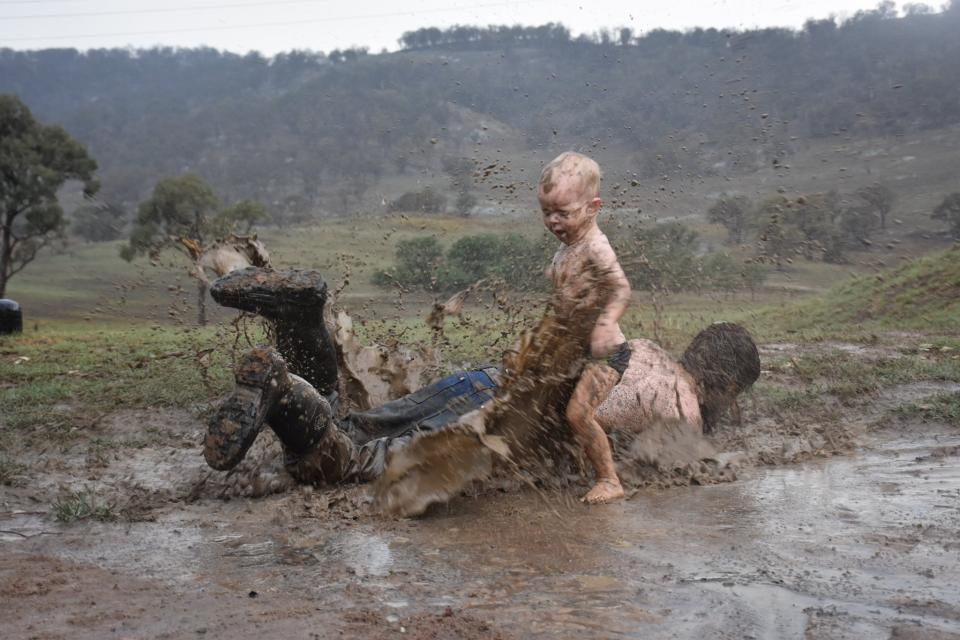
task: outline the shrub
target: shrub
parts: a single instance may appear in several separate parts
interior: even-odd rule
[[[555,248],[546,236],[532,242],[517,234],[497,235],[493,234],[478,234],[465,236],[457,240],[444,255],[441,245],[434,236],[398,242],[395,263],[393,268],[374,274],[373,283],[382,286],[389,286],[396,283],[406,287],[437,291],[451,292],[463,289],[482,279],[495,279],[516,290],[536,290],[545,288],[547,284],[542,272]]]
[[[395,268],[375,273],[373,279],[374,284],[381,286],[389,286],[395,282],[403,286],[431,290],[436,288],[436,275],[442,259],[443,251],[437,238],[430,236],[399,241],[396,250]]]
[[[441,213],[445,210],[447,201],[445,196],[436,192],[428,186],[420,191],[412,192],[407,192],[402,195],[388,204],[388,211],[393,212],[405,211],[410,212],[435,213]]]

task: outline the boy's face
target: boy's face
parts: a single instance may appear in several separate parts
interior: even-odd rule
[[[593,224],[601,205],[601,198],[585,195],[578,180],[562,177],[554,183],[549,193],[544,192],[542,185],[538,191],[538,197],[543,216],[544,225],[550,231],[564,244],[573,244],[584,237]]]

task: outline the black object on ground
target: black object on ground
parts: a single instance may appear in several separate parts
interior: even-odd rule
[[[20,305],[15,301],[8,299],[0,299],[0,335],[4,335],[22,332],[22,311]]]

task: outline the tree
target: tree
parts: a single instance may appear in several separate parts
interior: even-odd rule
[[[472,176],[474,169],[474,162],[468,158],[451,156],[442,158],[443,171],[451,177],[452,185],[458,194],[455,206],[459,214],[465,217],[469,216],[472,209],[476,204],[477,200],[472,191],[473,187]]]
[[[70,228],[72,232],[89,242],[102,242],[116,240],[122,237],[123,229],[126,223],[127,213],[122,207],[112,203],[85,204],[74,211]]]
[[[699,264],[695,254],[698,242],[698,234],[681,223],[671,222],[649,226],[637,226],[615,242],[615,248],[621,264],[632,286],[636,289],[656,293],[689,289],[699,283]]]
[[[724,194],[707,210],[707,217],[708,221],[721,224],[728,230],[730,243],[740,245],[743,241],[743,235],[746,228],[750,206],[749,200],[742,196],[728,196]]]
[[[875,184],[859,189],[856,194],[863,199],[879,219],[881,229],[886,229],[886,225],[887,217],[891,210],[895,201],[895,195],[888,187],[879,184]]]
[[[798,248],[802,242],[802,237],[800,233],[793,225],[789,224],[787,217],[791,203],[784,196],[776,196],[765,201],[759,205],[757,212],[757,218],[760,223],[757,236],[758,246],[761,258],[769,262],[776,264],[778,269],[783,269],[783,262],[790,260],[790,254],[796,253]]]
[[[794,202],[789,202],[785,210],[787,222],[791,224],[800,232],[802,239],[799,248],[802,255],[809,260],[821,259],[826,262],[837,263],[844,263],[842,230],[839,223],[842,216],[839,195],[835,190],[826,193],[812,194],[800,197]]]
[[[128,245],[121,250],[121,256],[128,261],[146,253],[155,258],[164,248],[173,247],[190,255],[194,261],[212,244],[241,225],[247,233],[255,222],[267,217],[264,206],[259,202],[243,201],[222,210],[213,189],[201,178],[193,173],[165,179],[156,184],[150,197],[140,204]],[[209,285],[203,277],[198,277],[198,322],[202,325],[206,323],[205,303]]]
[[[933,210],[932,219],[944,220],[951,225],[950,232],[955,239],[960,239],[960,192],[953,192],[945,197],[943,201]]]
[[[442,278],[442,283],[445,288],[460,289],[488,276],[498,264],[501,253],[501,240],[499,236],[487,233],[465,236],[457,240],[449,249],[446,256],[447,269]]]
[[[446,197],[429,187],[426,187],[420,191],[414,192],[406,192],[398,198],[388,203],[387,208],[388,212],[407,212],[440,213],[446,208]]]
[[[221,226],[231,226],[236,230],[244,234],[249,234],[254,226],[259,223],[266,221],[268,217],[265,205],[261,202],[252,200],[242,200],[221,211],[218,215],[219,221],[216,223]]]
[[[57,190],[68,180],[83,180],[85,197],[91,196],[100,188],[94,177],[97,166],[84,147],[59,126],[39,124],[24,103],[15,96],[0,94],[0,298],[5,297],[8,281],[36,258],[40,250],[63,236],[67,221],[56,197]]]

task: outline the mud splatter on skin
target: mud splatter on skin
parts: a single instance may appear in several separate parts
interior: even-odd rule
[[[444,501],[461,491],[470,481],[489,477],[495,457],[531,471],[558,458],[558,448],[568,439],[562,435],[567,430],[561,414],[584,363],[590,332],[599,313],[596,305],[562,304],[562,300],[554,300],[537,327],[523,335],[517,348],[504,356],[502,366],[503,376],[494,399],[484,407],[465,416],[456,424],[441,431],[417,437],[401,450],[391,452],[384,474],[374,486],[375,504],[378,509],[396,515],[417,515],[433,502]],[[459,465],[449,465],[453,453]]]

